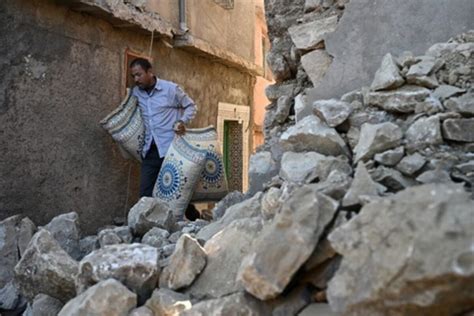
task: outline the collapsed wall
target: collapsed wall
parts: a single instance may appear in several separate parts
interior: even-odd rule
[[[77,227],[77,214],[63,214],[43,228],[36,228],[30,220],[13,217],[0,223],[0,232],[9,237],[1,246],[0,277],[0,308],[13,310],[27,307],[27,314],[48,305],[59,315],[100,314],[113,313],[125,315],[332,315],[467,315],[474,310],[473,220],[474,146],[474,91],[472,85],[474,65],[474,31],[466,32],[443,43],[433,45],[422,55],[387,52],[381,60],[369,86],[343,93],[341,98],[312,101],[300,93],[312,84],[304,69],[303,56],[325,49],[320,39],[315,49],[301,50],[295,48],[299,39],[316,37],[294,37],[283,30],[301,19],[340,17],[345,1],[284,2],[292,21],[286,23],[282,8],[271,10],[278,1],[268,1],[270,35],[292,43],[274,47],[282,53],[278,67],[290,69],[277,76],[279,82],[268,90],[273,97],[266,116],[266,143],[251,160],[251,189],[247,194],[231,193],[215,206],[213,221],[176,222],[170,209],[151,198],[143,198],[129,212],[127,226],[104,228],[96,235],[83,237]]]

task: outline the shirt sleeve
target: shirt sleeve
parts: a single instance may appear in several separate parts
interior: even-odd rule
[[[192,99],[178,86],[177,85],[175,95],[177,107],[180,108],[184,109],[182,118],[181,119],[185,124],[189,123],[191,120],[195,118],[197,111],[197,107]]]

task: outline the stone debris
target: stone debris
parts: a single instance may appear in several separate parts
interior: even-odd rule
[[[114,279],[106,279],[89,288],[84,292],[68,302],[61,310],[58,315],[61,316],[97,315],[111,316],[114,315],[120,316],[121,315],[125,316],[137,305],[137,296],[121,283]]]
[[[474,187],[474,110],[472,81],[473,31],[461,34],[444,43],[435,44],[419,57],[405,51],[398,56],[388,52],[380,61],[371,86],[347,92],[337,99],[312,100],[305,89],[318,86],[334,60],[325,46],[325,38],[335,30],[348,0],[299,0],[295,1],[265,1],[271,46],[267,60],[277,82],[265,89],[269,101],[263,126],[265,143],[249,159],[249,191],[231,193],[205,213],[214,215],[211,220],[178,221],[168,206],[148,197],[141,198],[129,211],[126,226],[106,226],[94,235],[82,236],[78,224],[79,218],[75,212],[59,215],[39,230],[32,221],[19,215],[0,221],[0,313],[32,315],[255,315],[460,315],[474,310],[472,227]],[[133,6],[142,6],[144,1],[133,1]]]
[[[207,261],[207,255],[205,250],[201,246],[198,241],[186,234],[184,234],[179,239],[176,245],[176,247],[170,259],[169,265],[164,268],[160,278],[160,287],[176,290],[181,289],[190,285],[204,268]]]

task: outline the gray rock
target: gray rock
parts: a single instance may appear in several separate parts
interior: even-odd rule
[[[370,111],[354,112],[350,115],[349,120],[350,126],[353,127],[360,128],[364,123],[377,124],[384,123],[391,120],[390,117],[387,112],[383,111],[374,111],[372,108]]]
[[[313,156],[316,161],[315,167],[307,177],[307,182],[322,181],[326,181],[331,173],[336,170],[342,173],[347,175],[351,175],[353,171],[351,166],[349,165],[348,160],[345,156],[334,157],[332,156],[326,156],[318,154]]]
[[[14,274],[13,269],[19,260],[18,247],[18,236],[17,231],[21,221],[21,217],[18,215],[16,215],[3,220],[0,223],[0,289],[7,285],[13,278]]]
[[[140,307],[132,309],[128,315],[129,316],[155,316],[154,312],[152,310],[145,306],[140,306]]]
[[[379,196],[386,191],[385,187],[373,181],[368,172],[363,162],[358,162],[353,181],[349,190],[344,197],[342,201],[342,206],[352,206],[361,204],[360,197],[365,195],[372,196]]]
[[[201,247],[198,241],[187,234],[183,234],[178,241],[174,252],[171,256],[169,265],[164,268],[160,277],[160,287],[175,290],[189,286],[201,272],[206,265],[207,259],[206,251]]]
[[[329,259],[334,257],[337,253],[336,252],[332,247],[330,243],[327,239],[328,238],[325,238],[321,241],[320,241],[310,257],[306,262],[304,266],[305,271],[309,271],[317,267]]]
[[[437,43],[433,45],[426,51],[426,55],[434,57],[440,57],[443,55],[453,52],[458,45],[457,43]]]
[[[51,296],[64,302],[75,296],[74,276],[78,273],[78,264],[59,244],[48,231],[44,229],[40,229],[32,238],[23,256],[15,267],[15,279],[23,296],[31,300],[38,294],[42,293]]]
[[[144,245],[145,244],[158,248],[159,248],[170,243],[167,240],[170,235],[169,232],[163,229],[156,227],[154,227],[146,233],[143,237],[141,241]],[[178,233],[180,232],[175,232]]]
[[[405,80],[403,78],[400,74],[400,72],[395,60],[389,52],[383,57],[382,62],[380,68],[376,72],[373,81],[371,85],[371,89],[375,91],[379,90],[392,89],[399,87],[403,84]]]
[[[176,244],[180,237],[183,233],[182,231],[177,231],[173,233],[169,236],[168,241],[171,243],[173,243]]]
[[[392,191],[399,191],[406,188],[413,186],[417,184],[412,178],[407,177],[402,174],[397,170],[390,168],[379,166],[375,170],[371,170],[370,173],[373,179],[388,188]]]
[[[289,65],[285,57],[281,54],[272,50],[266,55],[266,61],[271,69],[273,77],[276,82],[281,82],[291,78],[291,70]]]
[[[415,121],[408,129],[405,134],[405,137],[408,145],[413,148],[422,148],[429,145],[435,145],[443,143],[439,118],[435,116],[430,117],[423,117]]]
[[[277,107],[274,118],[277,122],[281,124],[285,122],[289,115],[292,103],[292,99],[288,96],[281,96],[277,101]]]
[[[75,212],[69,212],[71,213],[62,214],[55,217],[43,228],[48,230],[51,234],[58,242],[61,246],[72,258],[76,260],[80,258],[81,254],[80,250],[79,243],[81,237],[80,234],[78,214]]]
[[[387,111],[392,112],[407,113],[414,112],[417,104],[424,101],[430,94],[429,90],[425,88],[416,86],[407,85],[395,90],[368,92],[365,102],[366,104],[379,107]]]
[[[415,113],[424,113],[430,115],[440,112],[444,111],[444,108],[441,103],[438,99],[431,96],[427,98],[422,102],[417,104],[415,108]]]
[[[352,108],[348,103],[334,99],[326,100],[315,101],[313,104],[314,113],[326,122],[329,127],[335,127],[343,123],[349,116],[352,112]]]
[[[110,316],[127,316],[132,309],[137,305],[137,296],[118,281],[114,279],[107,279],[96,284],[67,303],[60,311],[59,316],[99,315]]]
[[[263,190],[264,184],[271,180],[274,176],[278,174],[278,167],[276,162],[272,158],[272,154],[268,151],[263,151],[251,155],[249,165],[249,188],[248,192],[251,194],[255,194],[255,193]]]
[[[244,194],[239,191],[234,191],[229,193],[222,199],[216,204],[212,210],[213,220],[217,220],[224,216],[225,213],[228,208],[233,205],[242,202],[245,198]]]
[[[90,235],[92,236],[87,236],[81,239],[79,243],[81,254],[82,255],[81,259],[86,255],[99,248],[100,246],[98,241],[98,237],[95,235]]]
[[[281,316],[294,315],[312,301],[310,288],[305,284],[297,286],[291,290],[268,302],[269,305],[272,306],[271,316]]]
[[[421,60],[415,64],[411,65],[406,75],[407,79],[419,77],[428,76],[435,72],[440,68],[441,68],[444,63],[441,59],[436,59],[431,56],[420,56],[422,57],[417,57]]]
[[[315,152],[299,153],[289,152],[285,152],[282,157],[280,173],[280,177],[287,181],[299,183],[303,183],[311,173],[318,165],[318,160],[322,155]]]
[[[442,126],[443,134],[444,139],[457,141],[464,142],[474,142],[474,118],[464,119],[447,119],[443,122]]]
[[[118,234],[117,235],[113,228],[108,228],[100,231],[98,235],[98,241],[101,248],[102,248],[109,245],[119,244],[123,243],[123,241]]]
[[[26,217],[21,220],[19,229],[18,238],[18,247],[20,258],[24,253],[32,237],[35,233],[37,229],[35,224],[27,217]],[[2,253],[1,251],[0,249],[0,253]]]
[[[142,197],[130,210],[128,216],[128,225],[134,234],[138,236],[142,236],[149,230],[154,227],[159,227],[170,231],[175,221],[172,218],[172,212],[167,205],[159,202],[155,199],[150,197]]]
[[[265,89],[265,93],[270,102],[276,101],[279,97],[284,96],[293,96],[293,93],[295,89],[295,84],[293,83],[289,83],[291,84],[276,84],[270,85]]]
[[[182,312],[191,308],[192,305],[190,301],[188,296],[171,290],[162,288],[163,289],[155,289],[150,299],[147,300],[145,306],[152,311],[152,315],[178,315]]]
[[[220,220],[211,223],[200,230],[196,237],[198,239],[207,241],[213,236],[220,231],[225,227],[235,220],[245,218],[259,216],[261,212],[261,199],[263,193],[259,192],[249,199],[245,200],[242,202],[234,205],[229,208],[224,216]]]
[[[200,316],[211,315],[216,316],[239,315],[252,316],[269,315],[270,309],[258,300],[243,292],[239,292],[225,297],[202,301],[196,304],[190,309],[185,311],[180,314],[182,316]]]
[[[303,309],[298,315],[299,316],[313,316],[317,315],[326,316],[337,316],[338,314],[334,313],[329,304],[325,303],[312,303]]]
[[[440,85],[440,86],[436,88],[433,94],[434,97],[439,99],[442,101],[458,94],[465,92],[465,90],[454,86],[448,85]]]
[[[411,76],[407,78],[407,83],[422,86],[428,88],[433,89],[439,86],[439,83],[435,75],[430,75],[432,76],[418,76],[420,77],[415,76]]]
[[[121,282],[138,295],[139,301],[143,303],[145,299],[149,297],[156,286],[160,271],[158,267],[159,254],[158,249],[147,245],[133,243],[135,244],[123,244],[111,245],[94,251],[82,259],[79,265],[79,271],[76,278],[76,284],[77,292],[81,293],[91,286],[109,278],[113,278]]]
[[[355,90],[348,92],[341,96],[340,100],[343,102],[345,102],[351,104],[355,101],[356,101],[361,104],[363,104],[363,95],[361,91],[359,90]]]
[[[348,174],[339,170],[332,170],[325,179],[315,184],[311,184],[315,191],[319,192],[328,196],[334,199],[338,200],[342,199],[349,189],[352,181],[352,178],[348,176]]]
[[[343,261],[334,278],[330,281],[327,293],[329,302],[334,311],[345,314],[358,315],[453,315],[474,308],[474,273],[471,259],[473,254],[472,245],[472,219],[474,215],[474,201],[470,200],[469,195],[459,185],[424,185],[408,189],[393,196],[365,205],[357,216],[331,233],[328,238],[335,250],[343,256]]]
[[[252,243],[256,239],[262,228],[261,220],[257,217],[241,219],[234,221],[205,243],[204,250],[208,253],[207,264],[203,272],[189,288],[186,292],[187,293],[199,299],[221,297],[239,291],[243,291],[243,287],[236,282],[236,278],[238,270],[243,259],[250,251]]]
[[[397,164],[396,169],[408,176],[412,175],[418,171],[425,165],[426,161],[426,160],[423,156],[418,153],[416,153],[405,157]]]
[[[295,97],[294,101],[295,121],[296,123],[300,121],[305,117],[313,114],[313,110],[311,104],[308,102],[307,97],[304,93],[300,93]]]
[[[417,177],[416,180],[417,181],[424,184],[437,183],[450,183],[452,182],[451,178],[449,174],[446,170],[438,169],[434,169],[436,170],[429,170],[424,172]]]
[[[394,166],[401,160],[404,155],[404,148],[405,147],[401,146],[400,147],[377,154],[374,156],[374,160],[386,166]]]
[[[402,136],[402,131],[397,125],[389,122],[377,124],[374,125],[366,123],[362,125],[362,127],[358,143],[354,150],[356,155],[355,158],[355,162],[361,160],[365,161],[372,158],[375,154],[380,153],[392,148],[396,147],[400,144]]]
[[[292,40],[296,47],[301,50],[309,50],[313,49],[318,48],[328,34],[333,32],[336,28],[337,24],[337,15],[332,16],[328,17],[302,24],[292,26],[288,30]]]
[[[322,233],[335,214],[338,204],[335,200],[316,192],[310,186],[304,186],[293,192],[288,200],[284,203],[280,212],[275,217],[271,224],[263,229],[261,234],[255,241],[250,252],[243,260],[239,270],[238,279],[249,293],[262,300],[274,298],[285,289],[294,274],[309,257],[312,253]]]
[[[446,108],[452,111],[460,113],[467,116],[474,116],[474,94],[472,93],[467,93],[457,98],[455,97],[451,98],[447,100],[446,100],[444,104]]]
[[[0,289],[0,311],[7,310],[15,310],[19,304],[21,300],[21,298],[19,290],[13,280],[11,280],[1,288]]]
[[[52,297],[45,294],[38,294],[34,299],[33,303],[31,306],[31,310],[32,316],[47,316],[56,315],[60,312],[64,305],[62,302]]]
[[[461,172],[465,174],[474,172],[474,160],[472,160],[465,163],[462,163],[455,166],[455,169],[460,171]]]
[[[161,253],[162,251],[163,256],[167,257],[171,256],[174,251],[175,251],[176,245],[177,244],[168,244],[170,245],[166,245],[160,248]]]
[[[301,57],[301,64],[304,70],[310,79],[314,87],[319,86],[325,74],[332,62],[332,57],[323,49],[318,49],[306,54]]]
[[[305,118],[284,132],[280,138],[280,142],[285,150],[290,151],[300,152],[307,151],[314,151],[326,155],[338,156],[339,155],[349,155],[349,151],[344,141],[334,128],[330,128],[317,117],[314,114]]]
[[[282,204],[282,200],[280,198],[282,194],[282,193],[280,189],[275,187],[271,187],[263,196],[261,202],[261,211],[263,218],[268,219],[270,219],[274,217],[274,216],[278,211]]]

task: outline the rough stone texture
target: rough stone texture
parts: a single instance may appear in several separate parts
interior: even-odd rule
[[[46,316],[57,315],[63,307],[64,305],[62,302],[54,298],[44,294],[38,294],[34,299],[33,303],[31,306],[31,312],[32,316]]]
[[[91,287],[67,303],[60,311],[59,316],[99,315],[110,316],[127,316],[129,312],[137,305],[137,296],[118,281],[114,279],[107,279]]]
[[[288,96],[283,96],[277,99],[277,107],[275,115],[275,119],[279,124],[284,123],[288,116],[289,115],[292,102],[292,99]]]
[[[207,265],[201,274],[186,292],[191,295],[200,299],[221,297],[239,291],[243,291],[243,287],[236,282],[237,273],[244,256],[249,253],[252,243],[258,236],[262,228],[261,220],[257,217],[236,220],[227,226],[218,234],[206,242],[204,248],[207,254]]]
[[[410,176],[421,169],[425,164],[426,163],[426,159],[421,155],[419,153],[415,153],[415,154],[404,157],[397,165],[396,168],[401,172],[406,175]]]
[[[400,147],[377,154],[374,156],[374,160],[386,166],[393,166],[397,164],[402,158],[404,155],[404,148],[405,147],[401,146]]]
[[[224,216],[224,215],[229,207],[235,204],[242,202],[245,198],[244,194],[239,191],[233,191],[228,194],[216,204],[212,210],[212,215],[214,220],[217,220]]]
[[[380,166],[375,169],[370,171],[372,178],[376,181],[382,184],[386,187],[395,192],[409,187],[418,183],[411,178],[407,177],[402,174],[397,170],[388,167]]]
[[[271,180],[274,176],[278,174],[278,168],[277,163],[273,160],[270,152],[266,151],[262,151],[251,155],[249,165],[249,188],[248,190],[249,194],[254,194],[257,192],[262,190],[265,183]]]
[[[140,306],[142,307],[135,308],[131,310],[128,316],[155,316],[154,312],[147,307],[145,306]]]
[[[51,234],[58,242],[61,246],[72,258],[76,260],[80,257],[81,253],[80,252],[79,241],[81,237],[80,234],[78,213],[74,212],[69,212],[71,213],[62,214],[55,217],[43,228],[48,230]]]
[[[406,113],[414,112],[417,105],[425,100],[429,96],[430,92],[428,89],[418,86],[408,85],[394,90],[369,92],[366,97],[366,104],[379,107],[389,112]]]
[[[469,119],[448,119],[443,122],[442,127],[443,133],[443,137],[448,140],[460,141],[461,142],[474,142],[474,117]]]
[[[201,247],[198,241],[187,234],[183,234],[177,242],[175,250],[171,257],[169,265],[163,270],[160,279],[160,287],[168,288],[174,290],[180,289],[189,286],[201,272],[206,265],[207,259],[206,251]]]
[[[278,211],[281,206],[282,202],[280,198],[282,194],[282,190],[278,188],[274,187],[270,187],[268,191],[263,195],[261,202],[261,212],[264,219],[269,219],[274,217],[274,216]]]
[[[95,234],[91,236],[87,236],[81,239],[79,243],[81,254],[82,255],[81,259],[86,255],[90,253],[94,250],[99,248],[100,246],[98,242],[98,238]]]
[[[364,161],[373,157],[373,155],[395,147],[400,144],[402,136],[402,132],[397,125],[389,122],[378,124],[370,124],[366,123],[362,125],[359,141],[354,150],[355,154],[355,161],[364,160]]]
[[[169,232],[163,229],[156,227],[154,227],[145,234],[142,239],[141,242],[148,245],[158,248],[168,244],[167,238],[170,236]]]
[[[7,310],[13,310],[17,309],[19,304],[21,304],[21,295],[13,279],[7,283],[1,288],[0,289],[0,311]]]
[[[280,138],[283,147],[289,151],[291,150],[296,152],[309,151],[314,151],[326,155],[337,156],[343,154],[348,156],[348,149],[344,141],[336,131],[335,129],[329,127],[313,114],[303,119],[295,125],[290,127],[284,132]]]
[[[326,196],[316,192],[311,187],[305,186],[293,192],[288,200],[284,203],[280,212],[275,217],[272,223],[263,229],[261,234],[256,240],[250,252],[244,259],[239,270],[238,279],[249,293],[262,300],[273,298],[282,292],[290,281],[293,275],[312,253],[322,232],[334,216],[338,205],[337,202]]]
[[[266,59],[268,64],[271,69],[273,77],[276,82],[281,82],[291,77],[291,70],[285,57],[285,56],[279,53],[274,51],[270,51],[267,55]]]
[[[333,59],[325,50],[319,49],[306,54],[301,58],[301,62],[302,66],[306,73],[309,77],[313,85],[314,86],[318,86],[322,81],[327,70],[331,64]]]
[[[75,296],[76,292],[74,285],[74,277],[77,273],[78,269],[78,265],[76,261],[69,256],[47,230],[40,229],[32,238],[22,258],[15,267],[15,279],[22,293],[26,298],[31,300],[38,294],[43,293],[58,299],[64,302]]]
[[[18,262],[19,258],[18,249],[18,244],[17,227],[20,223],[21,217],[17,215],[18,216],[13,216],[3,220],[0,223],[0,289],[7,285],[13,278],[14,274],[13,269]]]
[[[299,316],[313,316],[318,315],[331,316],[335,316],[339,315],[334,312],[333,312],[329,304],[318,303],[314,303],[309,305],[301,311],[298,315]]]
[[[423,147],[429,145],[434,145],[439,144],[443,142],[439,118],[435,116],[429,117],[423,117],[414,122],[408,129],[405,134],[405,138],[409,146],[414,147]]]
[[[332,32],[336,29],[337,23],[337,16],[334,15],[329,17],[290,27],[288,31],[296,47],[301,50],[308,50],[318,48],[323,40],[324,40],[326,35]]]
[[[6,75],[0,84],[0,114],[2,159],[0,165],[1,219],[17,214],[28,216],[38,225],[45,225],[55,216],[68,210],[77,211],[81,220],[81,230],[88,235],[96,233],[97,229],[113,222],[114,217],[124,216],[124,208],[129,208],[138,200],[139,164],[124,159],[110,136],[98,124],[99,119],[104,117],[120,103],[125,85],[125,50],[148,53],[150,42],[150,32],[137,32],[125,27],[116,27],[101,18],[73,10],[64,5],[72,5],[70,1],[53,1],[41,0],[36,3],[26,0],[5,0],[0,3],[0,34],[12,34],[0,38],[0,70]],[[158,76],[179,83],[200,108],[192,126],[201,127],[217,123],[218,99],[233,104],[251,104],[255,77],[243,71],[180,49],[171,49],[159,40],[154,42],[151,56],[155,62],[153,66]],[[226,10],[222,16],[214,16],[225,21],[237,10],[239,17],[249,17],[252,23],[245,18],[234,20],[240,26],[226,29],[240,40],[225,41],[226,36],[217,35],[212,38],[241,51],[253,62],[254,39],[253,26],[255,6],[246,2],[232,10]],[[206,5],[200,5],[193,8],[200,11],[210,7],[220,9],[212,1]],[[183,69],[193,69],[197,76],[191,76]],[[122,1],[97,1],[125,5]],[[243,34],[248,40],[249,45],[242,45]],[[194,30],[207,28],[202,24]],[[178,7],[173,1],[173,9]],[[243,32],[241,26],[248,30]]]
[[[201,239],[207,241],[213,236],[224,228],[232,222],[238,219],[253,217],[260,215],[261,205],[261,199],[263,193],[259,192],[249,199],[243,201],[228,208],[224,216],[220,220],[213,222],[206,226],[201,229],[196,236],[197,239]]]
[[[191,309],[182,312],[181,316],[204,316],[208,315],[223,316],[229,315],[250,316],[254,316],[267,315],[271,312],[270,309],[254,298],[249,295],[242,292],[240,292],[221,298],[213,299],[200,302],[192,307]]]
[[[331,280],[328,290],[328,298],[332,308],[336,311],[348,314],[381,315],[393,314],[414,315],[451,315],[474,308],[474,272],[472,264],[472,219],[474,215],[474,203],[459,185],[425,185],[408,189],[389,198],[371,203],[363,207],[358,216],[339,228],[329,235],[329,240],[336,251],[343,255],[343,261],[335,277]]]
[[[169,228],[170,224],[170,219],[169,219],[171,211],[166,205],[159,203],[156,199],[149,197],[142,197],[130,210],[128,217],[128,225],[132,230],[135,235],[142,236],[149,230],[153,227]]]
[[[24,253],[32,237],[35,233],[37,229],[36,225],[27,217],[26,217],[21,220],[19,231],[18,240],[18,248],[20,256],[21,257]]]
[[[300,153],[289,152],[285,152],[282,157],[280,173],[280,177],[287,181],[299,183],[303,183],[317,166],[318,164],[318,159],[322,156],[319,154],[314,152]]]
[[[293,83],[289,83],[291,84],[275,84],[267,86],[265,90],[265,94],[269,101],[276,101],[279,97],[284,96],[292,96],[295,89],[295,84]]]
[[[304,93],[300,93],[295,97],[294,101],[295,121],[296,123],[300,121],[305,117],[313,114],[313,109],[312,107],[307,101],[306,95]]]
[[[459,97],[451,98],[447,100],[444,103],[445,107],[450,110],[453,111],[460,113],[467,116],[474,116],[474,94],[472,93],[467,93]]]
[[[439,85],[441,86],[437,87],[433,93],[433,96],[443,101],[444,100],[461,93],[466,91],[463,89],[461,89],[455,86],[447,85]]]
[[[398,67],[392,55],[389,53],[383,57],[380,68],[375,72],[374,79],[371,85],[371,89],[376,91],[379,90],[391,89],[396,88],[402,85],[405,81],[401,75]]]
[[[378,196],[387,190],[385,187],[373,181],[368,172],[363,162],[358,162],[353,181],[349,190],[344,197],[342,201],[342,206],[352,206],[356,205],[361,204],[360,197],[363,196]]]
[[[327,36],[325,40],[326,50],[334,59],[321,84],[308,92],[309,101],[338,97],[345,92],[354,90],[364,86],[369,86],[382,58],[389,51],[395,56],[408,50],[417,55],[423,54],[433,43],[445,42],[451,37],[467,30],[474,28],[474,22],[470,13],[474,10],[474,4],[469,0],[456,0],[448,6],[441,0],[422,0],[414,3],[403,0],[386,1],[362,0],[351,0],[345,7],[344,13],[335,31]],[[456,23],[439,24],[439,21],[456,21]],[[418,29],[413,32],[414,25]]]
[[[188,296],[182,294],[168,289],[155,289],[150,299],[148,299],[145,305],[148,308],[152,311],[152,315],[178,315],[185,310],[190,309],[192,305],[190,301]]]
[[[79,271],[76,280],[77,293],[82,293],[89,287],[103,280],[110,278],[117,279],[138,295],[139,302],[150,296],[157,283],[159,274],[158,259],[159,261],[159,251],[155,248],[147,245],[135,244],[125,244],[111,245],[94,251],[82,259],[79,265]]]
[[[349,116],[352,112],[352,109],[349,103],[332,99],[330,100],[323,100],[317,101],[313,103],[313,108],[316,115],[322,119],[331,127],[335,127],[343,123]]]

